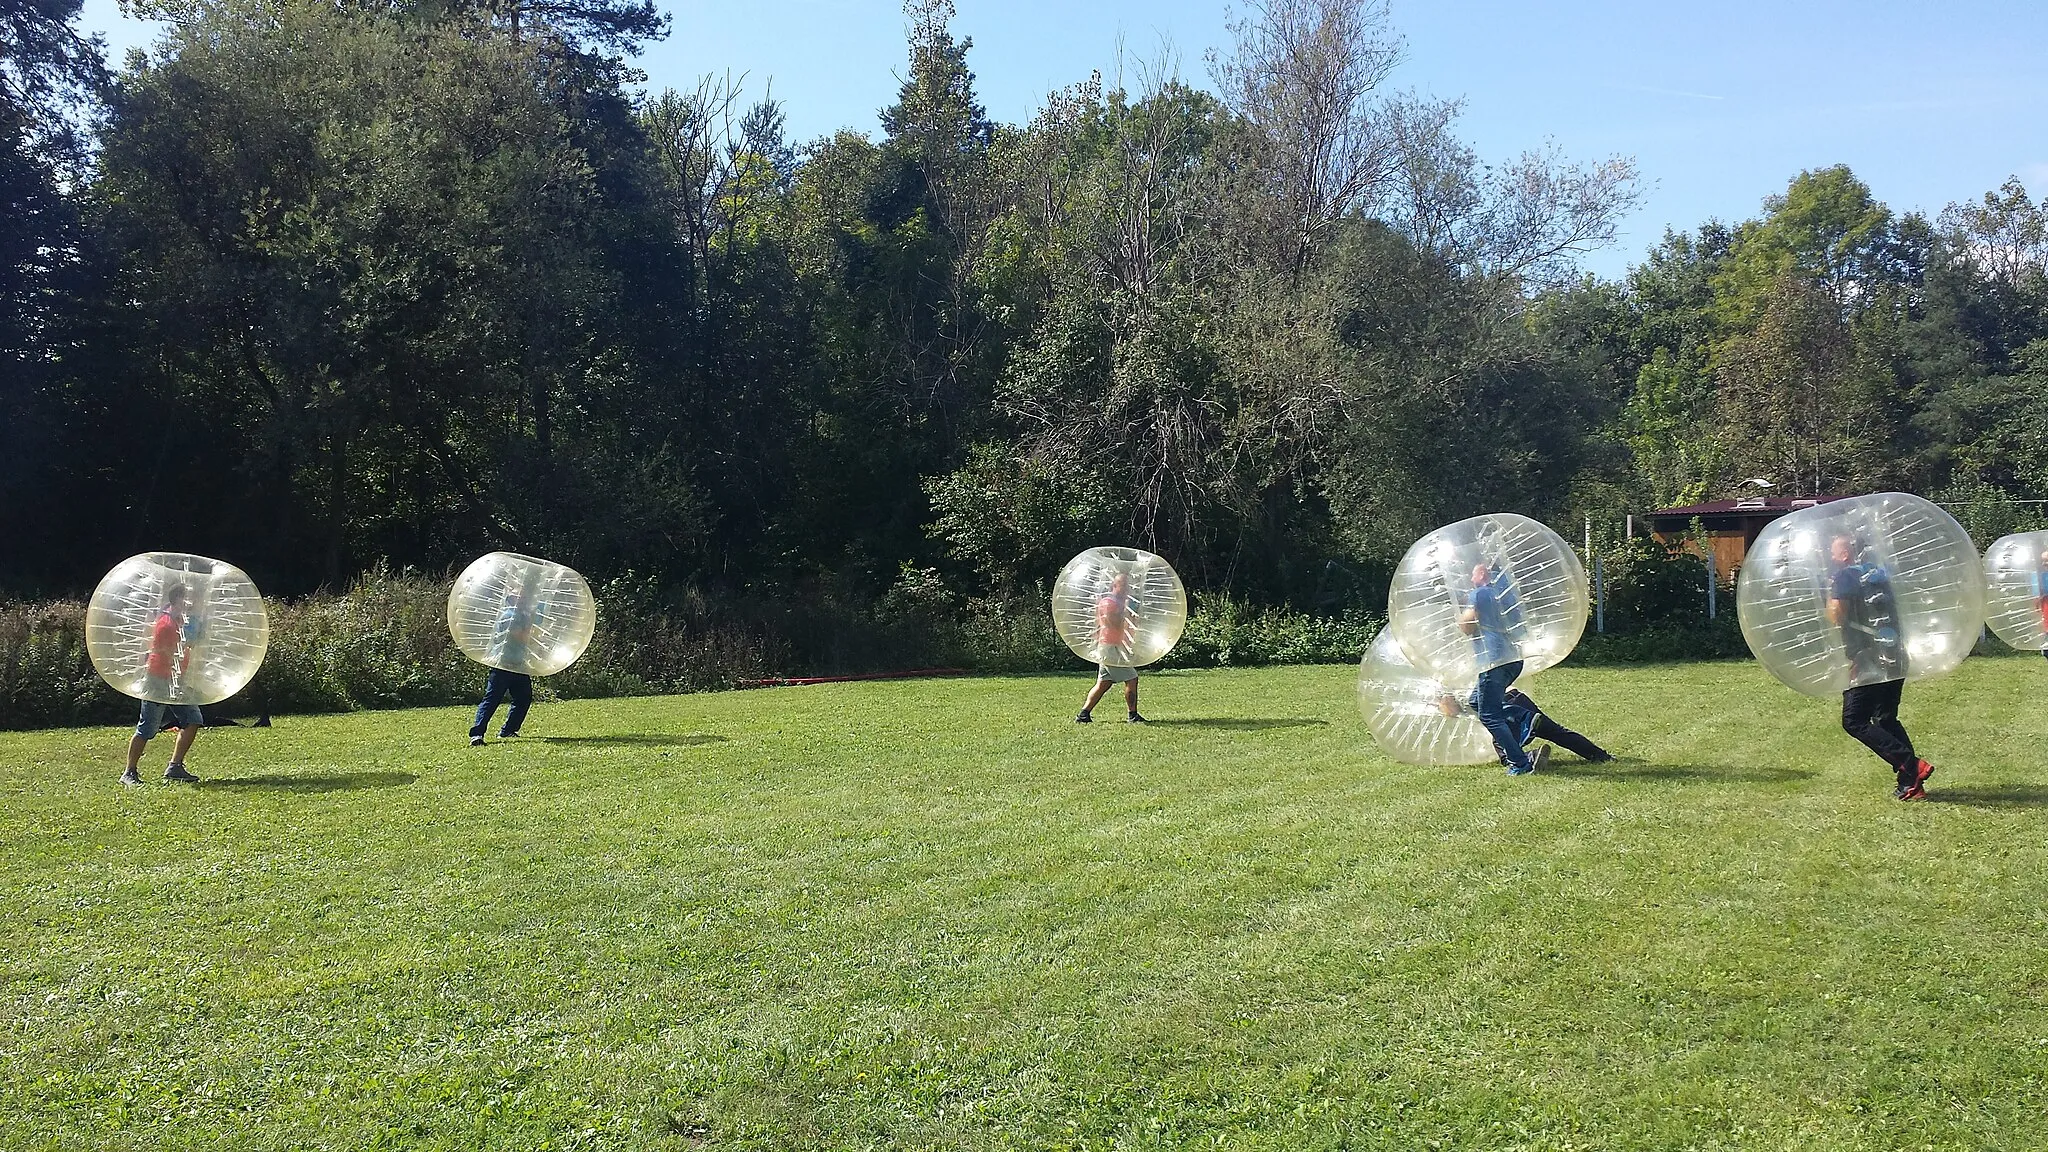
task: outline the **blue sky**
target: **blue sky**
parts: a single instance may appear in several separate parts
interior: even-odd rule
[[[1719,3],[1597,2],[1559,3],[1393,0],[1392,21],[1408,47],[1394,86],[1466,101],[1459,132],[1486,158],[1506,158],[1553,139],[1575,160],[1633,155],[1648,185],[1643,206],[1626,221],[1619,244],[1586,260],[1590,271],[1617,276],[1670,226],[1690,228],[1709,218],[1744,220],[1800,170],[1847,162],[1893,209],[1937,211],[1950,201],[1975,198],[2017,174],[2037,196],[2048,194],[2048,6],[2044,0],[1943,0],[1939,3],[1723,0]],[[640,60],[654,87],[691,87],[704,72],[744,74],[750,93],[772,86],[799,141],[847,127],[876,132],[876,111],[891,100],[903,65],[903,20],[894,0],[671,0],[675,31]],[[1151,62],[1167,51],[1187,79],[1207,84],[1204,50],[1227,43],[1225,5],[1207,0],[958,1],[957,33],[974,39],[970,60],[985,104],[999,121],[1027,120],[1048,91],[1085,78],[1093,68],[1114,79],[1120,58]],[[119,50],[148,41],[149,28],[122,20],[113,0],[87,0],[84,22]]]

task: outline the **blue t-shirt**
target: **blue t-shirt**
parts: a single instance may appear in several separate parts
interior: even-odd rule
[[[508,604],[501,611],[495,623],[494,638],[497,657],[502,662],[513,664],[524,664],[528,658],[529,631],[534,621],[534,611],[529,608]]]
[[[1512,662],[1521,657],[1511,633],[1519,623],[1519,606],[1511,585],[1497,579],[1473,588],[1468,606],[1476,615],[1476,631],[1472,637],[1479,664],[1485,668]]]
[[[1894,663],[1900,659],[1900,636],[1894,595],[1887,570],[1879,564],[1859,564],[1844,565],[1831,576],[1830,597],[1843,603],[1843,634],[1845,647],[1852,661]]]
[[[2036,573],[2033,578],[2034,592],[2036,599],[2048,599],[2048,568]]]

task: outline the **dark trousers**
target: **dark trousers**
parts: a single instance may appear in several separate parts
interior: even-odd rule
[[[1488,732],[1503,762],[1514,768],[1525,768],[1531,763],[1523,747],[1518,728],[1509,710],[1505,696],[1506,691],[1523,669],[1523,662],[1518,660],[1480,673],[1472,698],[1477,717]]]
[[[484,736],[492,716],[502,701],[508,696],[512,702],[499,736],[516,736],[529,709],[532,699],[532,681],[529,675],[494,668],[490,670],[486,683],[484,697],[477,710],[475,720],[469,734],[473,738]]]
[[[1566,749],[1583,759],[1596,762],[1610,759],[1609,754],[1585,736],[1558,724],[1539,712],[1536,717],[1532,733],[1533,738],[1548,741]]]
[[[1881,683],[1850,688],[1843,695],[1842,727],[1900,773],[1917,765],[1918,758],[1911,740],[1897,716],[1904,680],[1892,680]]]

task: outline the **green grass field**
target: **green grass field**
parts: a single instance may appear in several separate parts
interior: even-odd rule
[[[539,706],[520,741],[469,749],[460,709],[282,719],[274,730],[207,730],[191,761],[205,786],[117,787],[123,733],[109,729],[0,735],[0,1148],[938,1148],[2019,1149],[2048,1145],[2048,691],[2043,662],[2003,658],[1907,691],[1905,719],[1939,770],[1927,805],[1892,802],[1888,771],[1838,730],[1830,703],[1795,697],[1748,664],[1552,671],[1533,683],[1538,700],[1624,757],[1610,766],[1555,759],[1547,774],[1395,766],[1376,753],[1354,710],[1352,669],[1310,668],[1147,675],[1148,727],[1071,723],[1081,677],[900,682]]]

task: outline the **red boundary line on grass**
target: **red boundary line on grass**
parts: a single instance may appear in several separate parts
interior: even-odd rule
[[[800,686],[833,683],[895,679],[968,675],[970,670],[957,668],[927,668],[902,671],[814,677],[755,679],[742,679],[737,682],[740,688],[760,688],[784,686]]]

